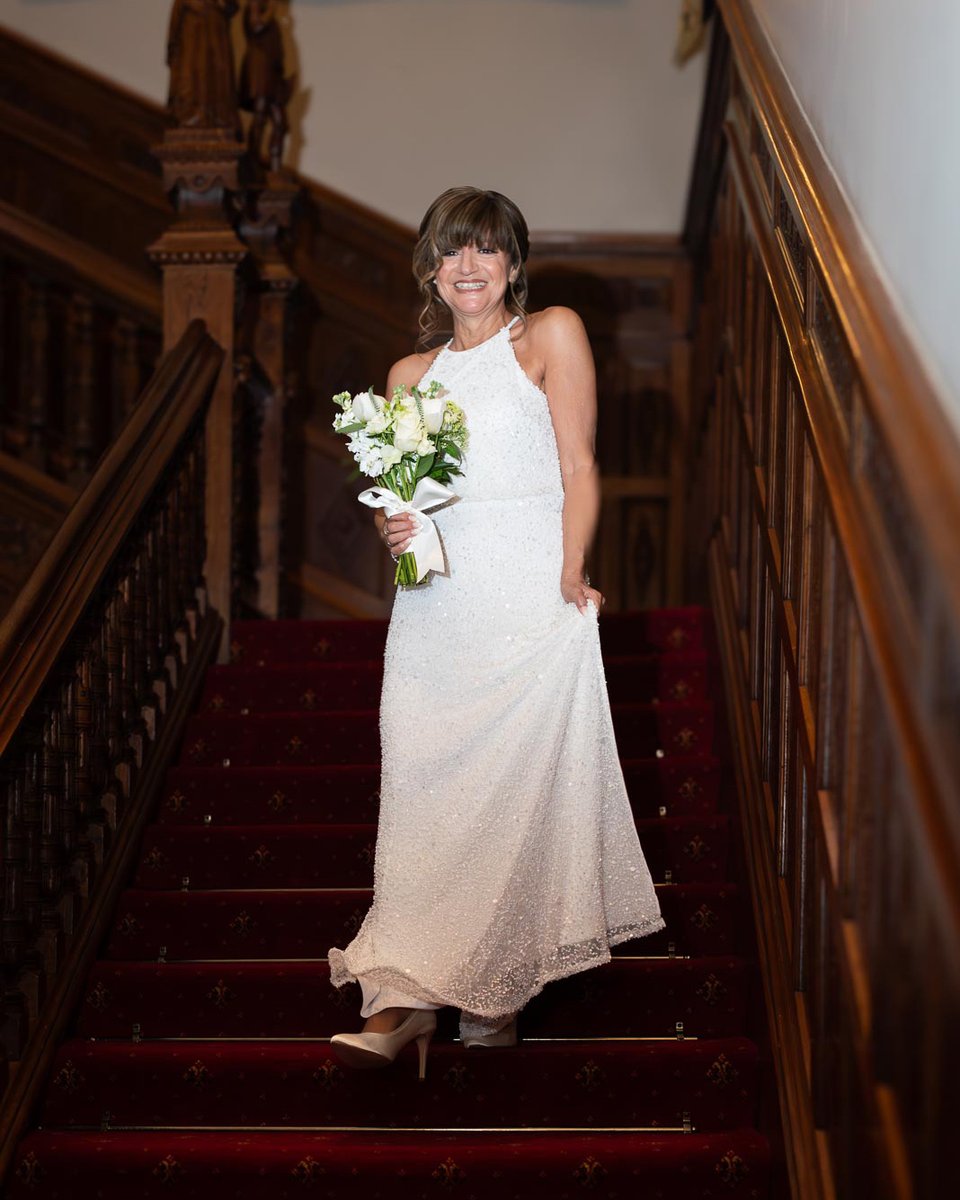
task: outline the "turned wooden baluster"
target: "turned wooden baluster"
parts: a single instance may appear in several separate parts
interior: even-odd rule
[[[142,629],[137,611],[138,590],[135,584],[136,566],[134,562],[128,568],[120,582],[119,591],[119,616],[121,708],[120,718],[122,759],[125,764],[119,771],[124,787],[125,799],[131,795],[136,772],[143,760],[143,725],[140,715],[139,662]]]
[[[40,845],[41,950],[48,978],[54,977],[62,956],[64,924],[61,908],[63,877],[62,807],[61,711],[56,703],[48,699],[44,704],[44,714],[39,782],[41,819]]]
[[[20,1055],[28,1032],[29,1016],[25,998],[18,988],[18,977],[27,951],[27,926],[24,897],[24,878],[26,863],[26,833],[24,825],[23,775],[19,767],[7,770],[3,785],[5,801],[3,816],[3,910],[0,925],[0,949],[4,986],[0,1019],[0,1041],[9,1059],[17,1059]]]
[[[66,409],[66,437],[69,460],[71,465],[67,475],[71,482],[81,483],[88,478],[95,459],[95,421],[96,417],[95,354],[93,335],[94,311],[92,301],[87,297],[76,292],[70,299],[67,329],[66,360],[68,379],[65,401]]]
[[[25,335],[22,342],[21,389],[20,410],[24,424],[22,458],[43,469],[47,461],[48,407],[49,379],[48,371],[49,339],[48,289],[46,281],[31,271],[25,281]]]
[[[122,598],[117,591],[107,607],[103,625],[103,655],[106,680],[105,715],[107,755],[107,778],[103,796],[103,801],[110,825],[116,829],[120,821],[128,792],[130,753],[124,739],[121,622]]]
[[[110,809],[115,810],[113,783],[110,767],[110,731],[109,678],[105,649],[105,617],[102,617],[92,632],[88,657],[90,698],[89,766],[91,807],[90,818],[98,823],[104,854],[110,843],[112,833]]]
[[[28,942],[32,942],[40,932],[41,897],[40,839],[42,820],[42,808],[40,792],[40,741],[35,728],[29,728],[23,734],[23,833],[25,846],[23,884],[24,910],[27,927]]]
[[[72,695],[75,747],[74,780],[73,788],[78,822],[89,846],[89,872],[93,873],[102,861],[103,844],[101,827],[96,818],[96,806],[94,802],[93,738],[94,730],[92,674],[93,643],[88,639],[79,658]]]
[[[131,635],[131,653],[127,665],[130,678],[130,691],[133,701],[133,705],[128,715],[132,731],[146,733],[143,711],[147,698],[150,682],[147,666],[149,647],[147,628],[148,589],[146,551],[141,547],[134,560],[129,574]],[[138,744],[137,767],[141,766],[145,747],[142,737]]]
[[[64,859],[64,891],[68,906],[66,910],[67,928],[72,932],[79,914],[81,898],[87,894],[93,857],[92,848],[86,836],[86,820],[85,807],[80,800],[79,699],[81,662],[75,661],[69,668],[62,688],[61,755],[63,782],[61,797],[61,822]]]

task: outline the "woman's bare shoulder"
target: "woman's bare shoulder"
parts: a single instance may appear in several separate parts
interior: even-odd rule
[[[394,363],[389,372],[387,384],[389,391],[398,386],[406,386],[411,387],[417,385],[439,354],[442,346],[428,351],[414,353],[403,358]]]
[[[552,306],[543,310],[527,315],[528,332],[535,338],[547,342],[573,334],[581,334],[584,330],[583,321],[573,309],[563,306]]]

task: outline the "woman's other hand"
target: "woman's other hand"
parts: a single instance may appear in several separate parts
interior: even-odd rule
[[[561,576],[561,592],[565,602],[576,604],[581,613],[586,613],[589,602],[592,601],[599,613],[606,600],[598,589],[591,587],[588,580],[583,575]]]

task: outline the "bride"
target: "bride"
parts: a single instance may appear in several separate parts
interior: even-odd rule
[[[423,299],[423,343],[452,322],[452,337],[439,348],[409,355],[392,366],[386,389],[439,382],[465,413],[469,439],[455,499],[433,514],[444,548],[446,568],[419,587],[398,590],[388,632],[381,703],[382,779],[373,904],[351,945],[328,951],[333,985],[360,981],[364,1030],[334,1036],[330,1047],[349,1066],[369,1067],[387,1064],[411,1041],[419,1045],[421,1079],[440,1006],[459,1007],[464,1046],[509,1046],[517,1042],[516,1014],[547,982],[608,962],[612,945],[662,928],[658,901],[639,845],[618,760],[600,653],[597,617],[604,598],[586,576],[585,564],[598,519],[600,489],[595,453],[596,387],[592,354],[581,319],[566,307],[526,313],[528,232],[519,208],[498,192],[455,186],[435,200],[423,219],[412,265]],[[380,536],[394,557],[408,548],[417,528],[414,515],[376,513]]]

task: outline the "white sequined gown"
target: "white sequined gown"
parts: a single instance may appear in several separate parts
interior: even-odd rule
[[[584,615],[560,596],[563,494],[556,441],[546,397],[522,371],[507,327],[474,349],[440,352],[422,384],[438,379],[464,411],[470,437],[462,475],[452,481],[459,498],[433,514],[444,545],[448,572],[396,595],[386,646],[381,708],[382,774],[374,901],[358,934],[346,949],[328,952],[334,985],[361,977],[366,994],[375,983],[423,1003],[461,1007],[472,1027],[495,1026],[553,980],[609,961],[611,945],[662,928],[658,901],[639,845],[618,760],[601,660],[596,609]]]

